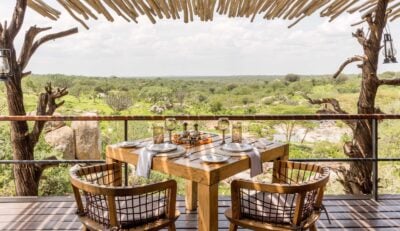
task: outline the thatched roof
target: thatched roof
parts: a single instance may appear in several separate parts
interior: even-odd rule
[[[196,17],[202,21],[212,21],[215,13],[232,17],[247,17],[252,21],[257,17],[268,20],[280,18],[279,19],[293,20],[291,27],[305,17],[317,12],[324,17],[329,17],[332,21],[338,16],[345,12],[353,13],[360,12],[364,15],[372,14],[378,0],[56,0],[28,0],[29,7],[40,14],[53,20],[57,20],[62,13],[58,10],[62,7],[74,18],[86,28],[85,20],[96,19],[101,15],[111,22],[115,19],[113,15],[117,15],[128,21],[138,22],[138,18],[144,16],[148,18],[152,23],[156,23],[156,19],[181,19],[186,23],[195,20]],[[393,20],[400,17],[400,0],[389,0],[390,4],[388,8],[389,19]]]

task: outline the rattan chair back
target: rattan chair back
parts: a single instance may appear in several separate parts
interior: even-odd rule
[[[96,230],[99,229],[107,229],[128,230],[132,227],[139,231],[141,226],[144,230],[152,228],[150,230],[161,228],[168,226],[172,227],[174,222],[179,214],[175,209],[176,199],[176,182],[172,180],[143,186],[127,186],[129,187],[115,186],[122,180],[119,179],[121,168],[120,164],[115,163],[113,164],[105,164],[86,167],[75,167],[70,170],[70,178],[78,208],[78,214],[81,220],[87,228]]]
[[[261,229],[270,230],[300,230],[314,226],[315,221],[319,218],[320,211],[325,186],[329,179],[329,168],[320,166],[315,164],[291,162],[287,161],[275,161],[272,182],[273,183],[262,183],[244,180],[234,180],[231,185],[232,201],[232,209],[228,211],[227,218],[238,225],[245,226],[248,222],[242,223],[246,220],[251,222]],[[251,225],[247,228],[254,228]]]

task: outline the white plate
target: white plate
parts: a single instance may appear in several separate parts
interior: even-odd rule
[[[150,144],[146,146],[146,150],[147,149],[151,151],[160,152],[168,152],[173,151],[177,149],[177,145],[168,143],[163,143],[159,144]]]
[[[159,157],[163,157],[174,158],[179,157],[185,154],[186,153],[186,149],[184,147],[178,146],[177,145],[177,149],[172,151],[159,153],[155,156]]]
[[[214,154],[207,154],[200,157],[200,158],[203,162],[212,163],[221,163],[226,161],[231,157],[225,156]]]
[[[123,141],[125,142],[121,142],[117,144],[116,145],[121,148],[130,148],[137,147],[139,144],[139,142],[135,141]]]
[[[245,152],[253,150],[253,146],[245,143],[226,143],[228,144],[224,144],[221,148],[223,150],[233,152]]]

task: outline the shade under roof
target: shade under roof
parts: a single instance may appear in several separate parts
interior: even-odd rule
[[[324,17],[329,17],[332,21],[338,16],[345,12],[353,13],[360,12],[364,15],[371,14],[376,7],[378,0],[56,0],[28,0],[28,6],[35,11],[43,16],[57,21],[61,14],[60,7],[62,7],[75,19],[85,27],[88,28],[85,21],[91,19],[97,19],[100,15],[104,17],[109,21],[114,21],[114,16],[116,15],[123,18],[128,21],[138,22],[138,18],[143,17],[147,17],[152,23],[156,23],[156,20],[169,19],[178,19],[182,20],[186,23],[194,20],[197,18],[202,21],[212,21],[215,13],[231,17],[246,17],[253,21],[256,17],[268,20],[279,19],[293,20],[292,26],[305,17],[317,12]],[[389,0],[388,14],[390,20],[394,20],[400,17],[400,0]]]

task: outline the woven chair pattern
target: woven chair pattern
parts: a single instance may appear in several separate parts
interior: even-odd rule
[[[118,228],[127,229],[152,222],[166,217],[168,201],[169,191],[168,189],[161,189],[137,195],[114,196],[116,214],[119,224]],[[75,172],[75,176],[83,182],[102,187],[110,187],[121,180],[112,175],[112,171],[119,170],[119,164],[108,164],[106,165],[100,165],[82,168]],[[108,228],[111,226],[109,215],[110,213],[110,207],[108,201],[108,196],[89,192],[82,190],[84,198],[84,210],[82,215],[86,216]]]
[[[269,223],[288,225],[293,225],[293,221],[295,213],[297,193],[282,193],[259,191],[253,189],[243,188],[239,188],[240,214],[241,217]],[[274,182],[284,185],[292,185],[290,186],[302,185],[318,181],[322,176],[326,174],[326,170],[317,165],[314,165],[302,163],[296,163],[295,165],[291,162],[279,162],[281,161],[275,163],[276,169],[273,179]],[[315,204],[318,192],[318,188],[310,191],[305,192],[304,202],[301,213],[301,220],[304,221],[316,210]]]

